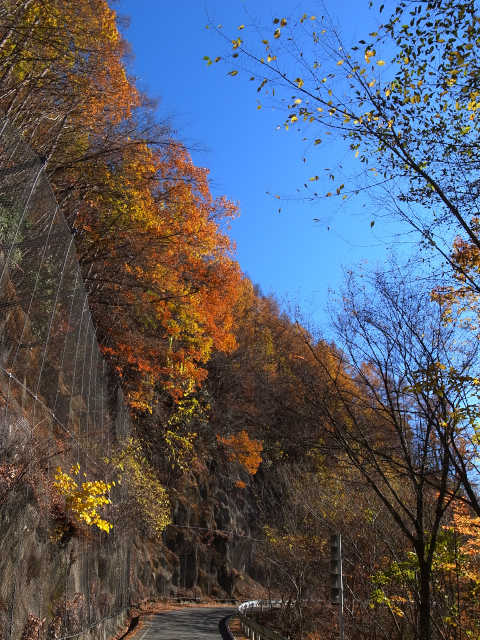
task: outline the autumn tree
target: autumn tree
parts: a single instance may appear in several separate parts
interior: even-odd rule
[[[310,344],[322,376],[327,375],[334,389],[327,396],[311,384],[310,407],[315,406],[324,428],[325,448],[347,469],[352,468],[360,473],[404,537],[407,549],[414,554],[416,583],[409,585],[419,612],[410,621],[412,629],[417,629],[419,639],[436,637],[431,623],[438,614],[431,605],[432,575],[436,549],[451,505],[466,498],[465,487],[452,462],[452,446],[462,448],[462,458],[474,481],[476,449],[472,424],[477,412],[477,385],[469,376],[477,365],[477,344],[462,340],[462,328],[454,324],[445,325],[441,305],[429,300],[429,291],[418,286],[414,290],[404,282],[410,279],[406,267],[386,275],[378,272],[371,276],[370,286],[366,286],[367,276],[359,280],[350,275],[343,290],[339,313],[334,320],[339,349],[328,348],[321,342]]]
[[[224,60],[231,65],[230,75],[248,71],[258,90],[261,103],[273,105],[285,113],[284,127],[298,130],[316,149],[336,137],[344,142],[359,163],[360,171],[342,178],[332,169],[323,177],[316,175],[306,177],[304,195],[307,200],[340,199],[339,205],[368,190],[374,200],[373,215],[395,217],[408,225],[419,245],[427,249],[422,258],[439,257],[433,263],[444,285],[452,286],[457,296],[477,299],[479,288],[476,267],[468,259],[469,254],[476,256],[480,247],[478,232],[478,47],[480,40],[480,23],[474,2],[461,3],[456,0],[411,3],[400,2],[390,17],[378,16],[383,22],[355,46],[347,46],[324,7],[316,14],[277,16],[270,27],[256,23],[253,18],[234,35],[226,35],[211,22],[210,27],[234,46]]]
[[[380,624],[386,637],[447,637],[461,619],[463,629],[474,630],[474,617],[468,617],[466,607],[459,610],[454,588],[455,576],[439,567],[454,550],[454,538],[445,532],[452,521],[452,505],[470,505],[469,490],[476,492],[477,448],[475,433],[478,382],[474,376],[477,364],[477,344],[464,339],[470,336],[460,320],[445,325],[442,301],[430,299],[429,285],[411,287],[408,283],[417,280],[408,266],[392,264],[390,274],[349,274],[334,317],[337,346],[283,314],[260,317],[261,298],[256,297],[256,309],[244,330],[253,322],[261,341],[249,356],[256,365],[250,373],[259,420],[248,433],[262,433],[264,465],[253,484],[259,494],[272,540],[285,541],[285,566],[278,565],[277,588],[287,589],[295,584],[287,566],[297,555],[288,556],[289,544],[310,532],[291,529],[290,510],[294,500],[314,518],[321,535],[316,543],[305,538],[303,543],[321,548],[331,531],[343,531],[349,548],[352,586],[347,588],[355,613],[350,624],[361,625],[367,635]],[[228,357],[235,366],[231,370],[244,407],[248,409],[240,383],[247,370],[238,358],[247,356],[240,338],[238,350]],[[308,493],[307,487],[317,486],[316,492],[331,491],[329,477],[338,478],[337,494],[343,491],[344,509],[340,499],[329,507]],[[292,469],[295,464],[305,471],[281,492],[274,470],[280,467]],[[280,562],[280,549],[269,546],[276,563]],[[376,536],[375,553],[370,551],[368,539]],[[233,388],[229,393],[229,407],[234,406]],[[445,596],[437,598],[441,583]],[[278,506],[285,504],[285,515]]]
[[[234,346],[231,311],[240,274],[233,257],[234,247],[225,232],[230,220],[237,215],[237,206],[224,198],[213,199],[209,189],[207,170],[195,167],[185,146],[175,138],[169,124],[157,119],[156,103],[141,93],[128,73],[129,45],[122,33],[122,21],[105,0],[96,0],[81,10],[65,0],[46,2],[28,0],[8,3],[0,17],[0,105],[46,163],[46,169],[62,209],[75,234],[76,245],[101,347],[113,370],[121,376],[129,404],[135,411],[150,411],[165,390],[174,400],[193,391],[206,375],[204,366],[215,349],[231,350]]]
[[[384,507],[356,470],[337,464],[335,457],[322,455],[318,450],[309,452],[303,459],[278,461],[264,471],[264,481],[257,484],[257,500],[265,526],[265,544],[259,547],[266,561],[268,586],[273,596],[282,600],[279,613],[274,611],[267,627],[273,625],[295,637],[302,627],[306,637],[315,634],[330,639],[338,638],[338,611],[330,604],[330,537],[332,533],[342,533],[345,610],[344,615],[346,629],[352,629],[361,638],[411,638],[413,614],[403,615],[402,607],[415,608],[410,598],[412,580],[408,581],[408,571],[405,565],[405,544],[403,535]],[[395,577],[394,568],[402,567],[403,573]],[[300,590],[303,597],[297,598]]]
[[[210,420],[215,432],[223,438],[246,430],[249,437],[262,441],[265,454],[269,459],[304,456],[304,443],[311,436],[313,440],[317,431],[316,424],[302,413],[303,401],[303,391],[292,371],[292,367],[305,371],[305,376],[311,375],[308,366],[311,355],[296,324],[272,295],[267,296],[247,278],[243,277],[234,311],[234,330],[237,348],[229,354],[216,353],[209,362],[206,388],[211,398]]]
[[[105,195],[93,193],[85,198],[87,205],[79,245],[94,315],[99,318],[99,330],[104,351],[123,378],[133,407],[151,411],[158,386],[168,390],[175,399],[192,392],[207,373],[203,367],[215,349],[231,350],[234,345],[231,309],[234,303],[240,272],[232,257],[233,247],[223,228],[237,212],[235,205],[223,198],[213,199],[209,189],[207,171],[194,166],[184,146],[166,145],[162,154],[145,149],[149,172],[143,183],[136,181],[129,194],[119,189],[117,201],[107,206],[100,201],[100,209],[106,216],[98,216],[96,201]],[[126,174],[121,165],[111,179],[122,181]],[[89,211],[95,211],[98,218],[92,221]],[[105,321],[113,311],[114,323]]]
[[[231,353],[236,346],[232,318],[242,274],[234,258],[235,245],[226,234],[230,223],[238,214],[238,206],[224,197],[214,197],[210,190],[208,170],[195,165],[188,149],[177,136],[170,121],[161,117],[157,102],[141,92],[130,72],[130,47],[124,35],[125,22],[106,0],[93,0],[85,5],[65,0],[14,0],[3,3],[0,12],[0,108],[42,160],[58,203],[72,232],[98,340],[114,382],[120,381],[132,420],[132,440],[113,443],[104,460],[104,472],[115,484],[106,522],[120,528],[135,525],[158,535],[170,521],[167,492],[190,467],[202,449],[199,435],[208,420],[208,400],[201,388],[207,374],[207,364],[215,352]],[[92,487],[76,487],[65,466],[64,493],[67,506],[77,501],[76,513],[96,514],[85,510]],[[13,227],[5,207],[0,208],[0,231]],[[31,272],[26,268],[18,280],[31,278]]]
[[[429,470],[418,456],[410,468],[412,488],[417,485],[416,473],[423,477],[424,499],[433,486],[439,499],[433,520],[439,537],[448,502],[455,495],[478,511],[476,478],[476,345],[478,328],[478,118],[477,55],[480,32],[475,3],[442,2],[400,3],[391,17],[355,46],[347,48],[326,12],[276,17],[271,28],[257,24],[241,26],[234,36],[223,35],[213,24],[209,25],[234,46],[228,58],[231,77],[244,70],[256,81],[261,103],[273,104],[285,112],[284,127],[296,129],[316,147],[336,136],[344,141],[360,165],[360,176],[339,178],[336,170],[330,170],[325,187],[320,175],[307,176],[304,197],[311,200],[330,198],[345,201],[368,189],[378,215],[393,216],[408,225],[434,272],[430,284],[437,307],[430,307],[427,289],[415,304],[436,309],[436,327],[430,327],[434,342],[427,344],[412,322],[416,309],[408,302],[409,312],[395,324],[398,334],[412,329],[401,344],[387,328],[392,325],[393,295],[381,296],[381,305],[375,307],[375,315],[388,316],[383,324],[375,318],[366,299],[357,310],[361,286],[347,291],[342,323],[337,324],[343,351],[330,350],[320,343],[311,349],[320,359],[337,361],[336,375],[329,377],[349,406],[334,404],[335,393],[324,394],[326,412],[345,422],[339,452],[348,449],[357,468],[372,464],[381,475],[382,460],[403,459],[412,443],[424,442],[425,461],[431,446],[439,453],[433,456],[438,470]],[[405,450],[383,451],[382,433],[392,437],[383,419],[376,423],[376,401],[390,421],[394,410],[405,413],[408,434]],[[419,591],[422,634],[429,636],[428,581]],[[355,439],[356,412],[360,405],[367,410],[368,437],[362,428]],[[434,553],[429,542],[417,558],[423,554],[423,580],[431,571]],[[466,347],[462,356],[453,337],[458,330]],[[398,386],[410,357],[406,387]],[[438,353],[440,336],[449,337]],[[439,483],[444,471],[447,479],[441,491]],[[396,372],[394,353],[402,364]],[[369,437],[380,438],[372,449]],[[401,291],[402,277],[393,277]],[[398,405],[385,408],[395,397]],[[323,373],[333,369],[324,363]]]

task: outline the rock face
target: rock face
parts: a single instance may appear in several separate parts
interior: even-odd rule
[[[218,467],[212,461],[201,476],[191,476],[185,481],[183,489],[176,497],[173,507],[173,525],[167,528],[165,539],[166,547],[179,558],[178,573],[171,585],[171,594],[176,590],[176,595],[201,594],[218,598],[236,598],[253,588],[252,580],[262,582],[262,563],[256,551],[255,540],[258,536],[258,514],[255,509],[251,488],[237,488],[231,478],[220,473]]]
[[[161,541],[137,531],[113,531],[109,534],[89,528],[65,528],[60,535],[54,510],[47,508],[41,482],[20,481],[4,501],[0,513],[0,529],[2,533],[0,544],[0,637],[13,640],[49,639],[80,635],[90,628],[89,636],[102,639],[111,636],[124,621],[128,609],[146,598],[161,597],[193,597],[208,596],[221,599],[240,598],[258,594],[259,587],[254,580],[262,581],[262,565],[255,551],[256,515],[249,489],[237,489],[229,478],[221,475],[213,463],[200,475],[188,474],[173,501],[173,522],[164,533]]]
[[[54,488],[53,479],[58,466],[65,474],[75,465],[78,483],[99,481],[104,475],[105,458],[110,456],[115,443],[128,437],[132,429],[119,382],[113,381],[99,348],[71,232],[53,196],[43,165],[0,113],[0,559],[0,640],[36,640],[79,637],[85,633],[102,638],[110,636],[131,606],[148,597],[202,594],[230,598],[241,591],[241,572],[256,564],[250,535],[255,516],[246,490],[241,496],[227,476],[223,477],[214,463],[199,465],[198,472],[187,474],[173,499],[174,523],[159,541],[148,536],[139,522],[121,522],[109,534],[80,523],[65,509],[65,501]],[[111,497],[120,496],[123,488],[114,487]]]

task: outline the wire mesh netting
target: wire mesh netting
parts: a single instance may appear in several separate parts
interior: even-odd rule
[[[97,341],[77,260],[72,233],[57,205],[42,164],[4,116],[0,121],[0,540],[0,636],[8,640],[27,640],[34,637],[67,638],[76,636],[107,618],[113,617],[128,606],[133,592],[130,562],[132,551],[127,535],[115,530],[110,535],[93,526],[75,530],[76,522],[66,512],[64,501],[55,489],[53,480],[58,467],[67,472],[75,465],[79,466],[78,483],[102,478],[102,463],[117,440],[128,436],[130,428],[121,390],[109,377]]]

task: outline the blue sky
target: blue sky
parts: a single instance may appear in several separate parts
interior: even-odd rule
[[[321,10],[314,2],[298,4],[291,0],[205,0],[177,0],[170,2],[155,0],[120,0],[116,9],[132,19],[126,34],[136,56],[132,67],[140,86],[161,99],[160,113],[173,115],[179,137],[198,148],[192,153],[195,164],[209,167],[213,192],[240,202],[241,216],[232,226],[231,233],[237,244],[237,258],[244,272],[267,293],[274,293],[281,299],[288,295],[308,307],[305,301],[315,298],[319,307],[327,300],[327,288],[339,286],[342,268],[365,259],[369,261],[381,259],[385,251],[373,233],[359,201],[333,219],[328,226],[316,224],[313,219],[330,217],[339,203],[333,200],[314,206],[305,202],[281,203],[265,192],[292,194],[311,176],[327,167],[332,154],[342,153],[341,147],[306,150],[299,134],[277,128],[284,120],[281,114],[267,108],[257,109],[256,85],[240,75],[234,78],[227,76],[228,68],[222,64],[207,66],[202,57],[220,55],[225,47],[205,27],[208,21],[206,10],[226,31],[246,22],[244,6],[268,25],[272,18],[303,11]],[[327,9],[332,16],[336,16],[347,39],[359,39],[375,29],[379,12],[362,0],[327,0]]]

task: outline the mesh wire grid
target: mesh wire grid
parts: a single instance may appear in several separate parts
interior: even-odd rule
[[[121,389],[112,382],[98,345],[78,264],[72,234],[56,202],[42,164],[6,118],[0,119],[0,597],[0,636],[8,640],[75,637],[125,609],[136,594],[131,573],[131,535],[116,529],[108,535],[95,527],[84,527],[81,533],[72,531],[52,482],[57,466],[67,471],[78,462],[82,481],[102,478],[102,462],[117,439],[129,435],[130,427]]]

